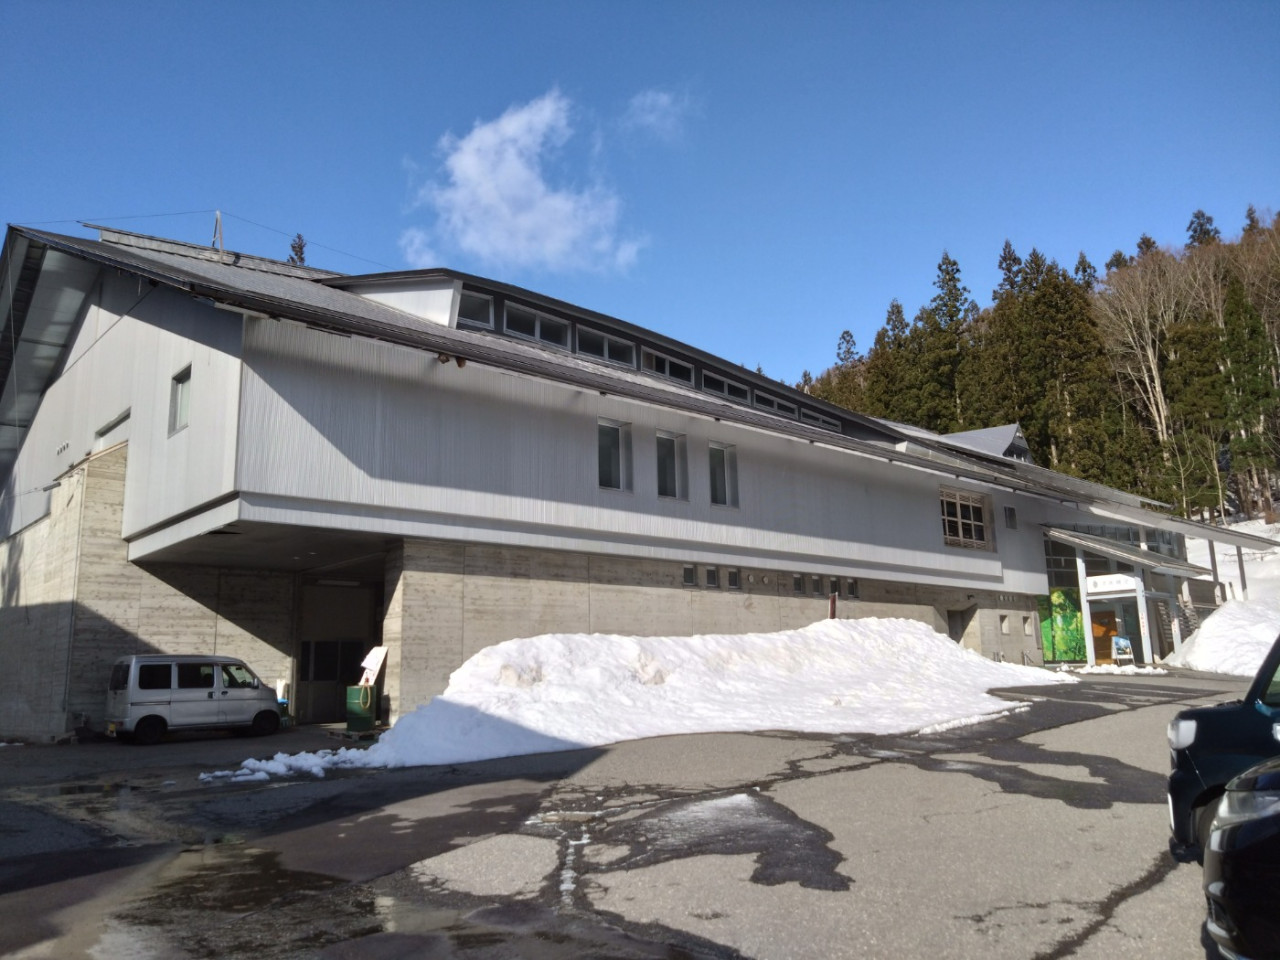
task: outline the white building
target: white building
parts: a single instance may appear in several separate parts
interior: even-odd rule
[[[916,617],[985,655],[1040,662],[1043,600],[1056,588],[1081,588],[1084,621],[1132,638],[1139,661],[1173,648],[1180,613],[1214,602],[1212,586],[1192,596],[1181,537],[1193,531],[1236,546],[1271,543],[1174,518],[1144,499],[1032,466],[1016,427],[945,437],[852,414],[655,332],[497,282],[442,269],[353,277],[103,228],[97,241],[11,226],[0,268],[0,736],[43,739],[101,721],[110,661],[129,652],[218,652],[244,657],[264,678],[287,680],[301,722],[341,719],[344,689],[368,647],[385,644],[384,714],[391,718],[442,691],[452,670],[484,645],[548,631],[671,635],[790,628],[828,615]]]

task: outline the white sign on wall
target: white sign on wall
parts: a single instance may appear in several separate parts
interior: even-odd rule
[[[1089,577],[1086,581],[1086,588],[1089,595],[1124,593],[1135,593],[1141,585],[1137,577],[1125,574],[1112,574],[1103,576]]]

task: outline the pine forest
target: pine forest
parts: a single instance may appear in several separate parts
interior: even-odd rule
[[[944,251],[938,265],[933,298],[908,322],[900,303],[893,300],[870,348],[862,354],[848,330],[839,337],[835,364],[815,378],[806,373],[798,386],[820,398],[861,413],[946,433],[1019,423],[1037,464],[1173,505],[1182,515],[1201,519],[1272,514],[1280,480],[1280,215],[1262,219],[1251,206],[1239,238],[1227,241],[1203,210],[1191,215],[1184,248],[1167,250],[1143,234],[1131,255],[1117,249],[1099,273],[1082,252],[1070,270],[1032,248],[1022,257],[1007,240],[997,260],[1001,278],[988,307],[979,307],[962,281],[960,265]]]

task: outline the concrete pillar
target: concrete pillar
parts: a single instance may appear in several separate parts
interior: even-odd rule
[[[383,642],[387,649],[384,688],[384,715],[392,722],[444,691],[450,675],[463,661],[463,579],[464,545],[452,543],[405,540],[388,552],[385,569],[386,602],[383,623]]]

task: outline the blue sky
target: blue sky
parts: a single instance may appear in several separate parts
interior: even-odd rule
[[[912,314],[929,299],[940,253],[950,251],[977,301],[988,304],[1004,239],[1072,265],[1081,249],[1100,267],[1116,247],[1131,251],[1141,233],[1180,246],[1192,210],[1204,208],[1228,237],[1239,233],[1247,205],[1280,211],[1280,4],[1272,2],[1177,3],[585,2],[561,3],[25,2],[7,0],[0,72],[6,95],[0,118],[0,217],[78,234],[77,219],[204,243],[212,239],[213,209],[222,209],[227,246],[283,259],[295,231],[307,236],[309,263],[351,273],[439,264],[517,284],[660,331],[788,382],[831,365],[843,328],[866,350],[894,297]]]

